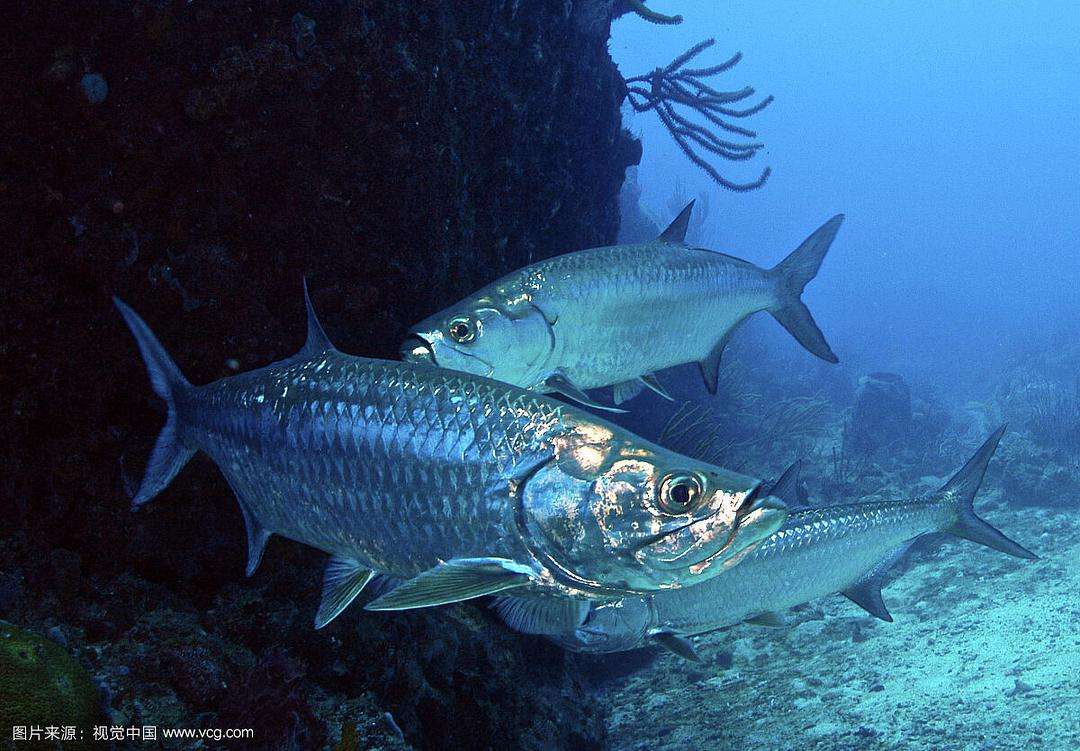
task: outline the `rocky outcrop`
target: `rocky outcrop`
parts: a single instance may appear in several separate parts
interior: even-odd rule
[[[538,257],[615,240],[623,171],[641,149],[620,127],[622,83],[606,49],[612,3],[475,0],[439,4],[376,0],[361,2],[175,3],[139,0],[101,4],[23,4],[1,61],[6,86],[0,94],[0,224],[13,229],[3,281],[3,496],[0,523],[8,539],[9,612],[24,615],[23,625],[61,625],[108,656],[115,643],[128,643],[133,656],[161,628],[178,629],[177,644],[205,631],[209,653],[179,652],[154,682],[179,717],[221,711],[225,698],[199,686],[260,684],[259,674],[286,675],[310,708],[295,712],[309,739],[338,733],[312,698],[317,692],[344,700],[363,688],[377,706],[399,718],[406,740],[426,747],[449,743],[462,732],[493,739],[547,738],[555,745],[589,746],[601,736],[595,717],[536,712],[537,702],[573,701],[576,688],[560,669],[562,656],[484,627],[465,628],[442,613],[363,619],[363,634],[339,632],[342,670],[326,664],[327,636],[310,631],[321,557],[291,544],[274,545],[267,558],[278,558],[253,602],[242,578],[243,527],[227,486],[207,463],[196,461],[161,499],[139,515],[130,514],[125,491],[137,478],[161,417],[132,343],[110,303],[115,293],[140,310],[193,382],[205,382],[288,355],[304,338],[300,280],[307,275],[323,321],[343,350],[391,357],[406,326],[495,276]],[[151,682],[131,671],[116,686],[128,709]],[[242,622],[276,623],[284,617],[288,627],[257,636]],[[286,641],[284,654],[266,663],[273,642]],[[210,606],[234,614],[226,622],[206,616]]]
[[[903,447],[911,435],[912,417],[912,403],[910,389],[901,376],[891,373],[875,372],[861,378],[850,418],[844,428],[843,441],[844,453],[855,456],[867,456],[885,447]]]

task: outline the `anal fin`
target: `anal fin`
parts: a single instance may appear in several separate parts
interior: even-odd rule
[[[267,543],[273,532],[266,529],[250,511],[246,503],[239,502],[246,529],[248,554],[246,569],[246,576],[251,577],[257,569],[261,561]]]
[[[498,596],[492,606],[509,628],[522,633],[544,635],[558,635],[572,632],[584,623],[590,611],[590,602],[563,597],[538,596],[534,597]]]
[[[692,642],[686,637],[670,631],[658,631],[650,635],[657,644],[684,659],[695,662],[702,662],[702,659],[696,650]]]
[[[319,629],[325,626],[342,612],[356,597],[376,574],[353,559],[334,556],[328,562],[324,574],[322,597],[315,619],[315,628]]]
[[[725,333],[713,347],[705,358],[698,364],[706,387],[710,395],[715,395],[718,389],[719,373],[722,355],[738,323]]]
[[[366,610],[400,610],[434,606],[452,603],[492,594],[527,584],[533,580],[535,573],[532,568],[508,559],[494,558],[465,558],[446,561],[402,583],[365,606]]]
[[[613,401],[617,406],[636,397],[644,390],[644,384],[638,379],[634,379],[618,383],[613,386]]]
[[[852,585],[840,593],[875,617],[886,622],[892,622],[893,618],[889,612],[882,598],[881,589],[888,571],[903,557],[920,537],[916,537],[907,541],[887,555],[862,577]]]
[[[666,400],[674,402],[675,400],[666,389],[659,381],[655,374],[647,373],[639,377],[642,384]]]
[[[660,396],[670,401],[675,400],[659,381],[653,373],[647,373],[637,378],[616,384],[613,388],[613,401],[617,406],[637,396],[646,388],[651,390]]]

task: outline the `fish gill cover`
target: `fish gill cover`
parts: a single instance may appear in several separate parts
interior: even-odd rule
[[[1075,244],[1080,167],[1078,17],[1069,4],[780,4],[617,0],[201,2],[137,1],[102,4],[21,4],[9,22],[0,67],[0,220],[4,242],[0,616],[9,632],[0,667],[0,748],[40,748],[49,727],[110,731],[90,747],[240,748],[1063,749],[1080,747],[1076,575],[1080,481],[1080,269]],[[844,211],[845,225],[796,298],[838,366],[810,356],[764,313],[778,306],[765,297],[725,320],[714,287],[679,288],[645,317],[583,298],[607,329],[621,323],[640,346],[621,348],[586,339],[589,357],[664,352],[651,366],[690,363],[592,390],[566,369],[543,389],[626,410],[603,418],[711,467],[763,481],[732,518],[755,531],[778,493],[792,521],[710,581],[727,599],[702,604],[690,586],[669,600],[572,605],[520,598],[494,609],[468,603],[393,614],[343,606],[324,629],[314,630],[327,557],[311,548],[273,537],[254,576],[246,578],[245,518],[222,474],[196,457],[153,505],[128,510],[165,415],[110,298],[118,295],[147,319],[191,382],[204,385],[294,355],[304,341],[302,278],[307,277],[331,341],[350,354],[393,359],[413,326],[516,270],[577,251],[619,244],[649,248],[691,199],[676,245],[722,253],[737,268],[772,269],[829,217]],[[1019,561],[965,542],[871,547],[858,530],[888,529],[893,536],[947,528],[1040,560]],[[819,556],[808,569],[772,565],[797,540],[819,555],[822,528],[856,581]],[[662,484],[665,503],[695,499],[696,473]],[[142,740],[132,728],[203,730],[202,740]],[[393,593],[396,579],[367,577],[362,599]],[[621,250],[596,278],[615,280],[627,270]],[[528,330],[564,332],[551,314]],[[798,458],[797,480],[772,483]],[[214,737],[225,729],[252,729],[254,737]]]

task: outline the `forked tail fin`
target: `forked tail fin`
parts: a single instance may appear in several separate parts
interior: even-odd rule
[[[839,362],[800,296],[804,288],[817,274],[825,255],[834,239],[844,218],[842,214],[833,217],[806,239],[801,245],[768,273],[776,279],[777,289],[776,304],[768,310],[780,324],[805,348],[817,357],[832,363]]]
[[[166,422],[157,439],[140,486],[132,501],[133,509],[150,500],[168,485],[193,454],[194,450],[183,445],[180,439],[176,403],[177,393],[191,388],[191,384],[187,381],[144,321],[128,306],[116,297],[114,303],[134,336],[145,363],[154,392],[166,402],[168,412]]]
[[[992,434],[968,461],[937,493],[938,497],[942,497],[954,504],[956,512],[956,520],[943,531],[1020,558],[1037,559],[1036,555],[1010,539],[975,514],[973,500],[982,482],[988,463],[1005,431],[1004,425]]]

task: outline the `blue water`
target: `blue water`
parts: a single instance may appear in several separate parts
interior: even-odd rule
[[[707,205],[707,216],[689,240],[771,267],[827,218],[842,211],[847,218],[819,276],[803,296],[842,362],[826,366],[798,347],[771,319],[755,319],[737,335],[730,366],[738,383],[718,400],[691,397],[717,414],[723,438],[710,446],[726,461],[766,475],[797,455],[809,462],[811,496],[820,501],[907,496],[934,489],[995,424],[1011,424],[974,506],[996,524],[1034,547],[1042,559],[1029,565],[962,543],[923,543],[884,593],[896,622],[878,622],[837,596],[795,609],[795,626],[777,630],[744,625],[698,639],[704,665],[693,666],[667,656],[621,680],[603,682],[599,694],[613,710],[609,728],[617,748],[809,749],[1074,749],[1080,747],[1080,622],[1076,609],[1080,482],[1080,245],[1080,12],[1066,2],[857,3],[828,0],[811,4],[692,2],[650,6],[685,16],[680,26],[657,27],[629,14],[613,25],[611,53],[627,77],[655,69],[708,36],[718,41],[693,63],[715,65],[740,50],[744,60],[712,84],[728,91],[751,85],[776,101],[746,122],[767,146],[749,163],[714,162],[728,180],[753,180],[766,164],[774,171],[764,188],[742,194],[724,190],[685,158],[654,114],[625,111],[625,123],[645,144],[637,176],[643,211],[662,227],[689,197]],[[902,440],[854,459],[854,424],[869,419],[872,434],[889,433],[889,406],[871,399],[880,372],[901,376],[915,413]],[[796,396],[823,399],[824,413],[779,435],[768,411]],[[634,424],[655,434],[672,410],[652,396]],[[666,376],[682,395],[695,392],[697,374],[686,370]],[[681,436],[686,451],[697,439]]]
[[[743,62],[719,79],[730,90],[750,85],[777,98],[766,110],[742,123],[757,130],[767,149],[749,164],[720,164],[728,178],[752,179],[766,163],[774,170],[765,188],[749,193],[724,192],[685,159],[652,113],[628,114],[626,122],[645,141],[640,176],[645,204],[659,220],[670,218],[666,203],[677,181],[691,197],[707,190],[711,204],[702,244],[729,251],[763,265],[772,265],[826,218],[842,210],[848,218],[819,278],[808,290],[807,300],[845,366],[931,371],[947,382],[999,365],[1018,346],[1037,338],[1048,345],[1076,333],[1080,310],[1080,256],[1075,235],[1080,213],[1080,13],[1068,2],[857,3],[829,0],[808,4],[741,2],[678,2],[683,24],[660,28],[628,14],[614,24],[610,50],[624,75],[635,75],[664,64],[702,38],[715,37],[718,43],[694,62],[705,65],[742,50]]]
[[[43,747],[16,737],[25,728],[243,730],[242,740],[162,741],[160,747],[222,749],[498,748],[663,751],[1080,751],[1080,8],[1070,0],[815,0],[645,0],[657,12],[682,14],[681,25],[653,25],[626,11],[628,0],[216,3],[21,4],[0,64],[0,199],[5,255],[0,522],[0,751]],[[622,653],[577,654],[542,636],[511,631],[485,598],[402,613],[363,609],[413,569],[389,570],[323,628],[314,629],[328,555],[307,543],[350,538],[336,529],[308,536],[287,505],[333,526],[333,513],[315,514],[320,480],[344,491],[365,435],[380,456],[440,445],[437,423],[472,449],[491,437],[485,409],[443,389],[447,415],[383,434],[363,424],[392,402],[394,419],[427,416],[395,399],[401,380],[366,391],[345,419],[344,401],[315,399],[286,439],[250,435],[241,456],[286,447],[271,476],[301,467],[303,483],[286,476],[278,529],[250,577],[245,517],[226,478],[205,456],[192,459],[153,503],[129,509],[166,414],[112,296],[136,308],[193,384],[208,384],[295,355],[304,336],[303,278],[332,342],[350,355],[394,358],[409,328],[518,266],[616,239],[615,191],[637,147],[618,131],[618,88],[604,46],[626,79],[646,73],[709,37],[716,40],[687,66],[708,68],[742,52],[739,65],[707,81],[720,90],[757,89],[737,108],[775,97],[765,110],[738,121],[765,145],[746,163],[710,158],[726,179],[744,183],[772,168],[762,188],[728,191],[687,159],[657,116],[623,104],[622,124],[643,146],[620,200],[624,240],[648,241],[694,198],[688,242],[772,268],[834,214],[847,218],[803,298],[840,363],[815,358],[763,310],[740,327],[724,354],[716,396],[707,393],[694,362],[655,374],[674,401],[647,390],[609,418],[650,440],[768,484],[798,460],[803,483],[789,495],[810,504],[858,504],[919,498],[937,491],[1002,424],[1008,426],[973,501],[976,514],[1039,557],[1030,561],[942,534],[929,534],[882,576],[889,623],[833,591],[777,614],[771,627],[747,622],[689,635],[680,657],[647,634]],[[389,488],[385,524],[431,537],[478,472],[450,470],[450,489]],[[159,748],[129,732],[117,749]],[[239,407],[231,425],[267,426]],[[184,459],[188,447],[176,435],[167,458]],[[328,449],[314,456],[316,423]],[[521,404],[511,393],[494,410]],[[610,388],[588,394],[606,405]]]

